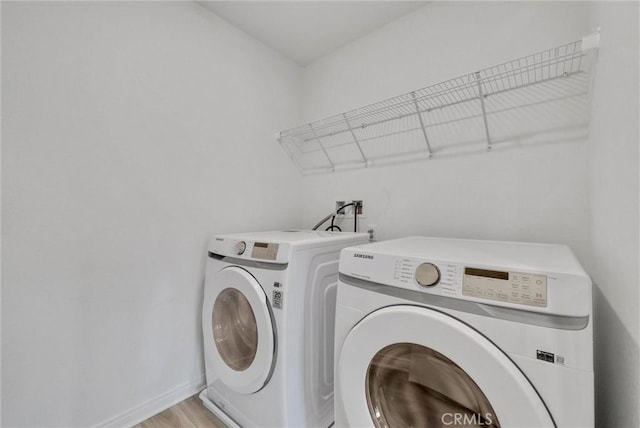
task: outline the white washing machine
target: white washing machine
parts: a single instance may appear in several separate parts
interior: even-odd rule
[[[344,249],[341,254],[336,316],[336,427],[444,427],[448,426],[531,427],[589,427],[594,425],[594,405],[591,282],[567,246],[413,237]]]
[[[339,252],[344,247],[368,242],[368,234],[309,231],[280,231],[215,236],[209,243],[203,310],[203,329],[207,388],[200,396],[206,406],[230,426],[291,427],[328,427],[333,421],[333,370],[335,306]]]

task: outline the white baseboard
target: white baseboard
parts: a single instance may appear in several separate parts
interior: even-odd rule
[[[237,423],[222,410],[219,408],[208,398],[206,389],[199,394],[199,397],[203,403],[204,406],[208,409],[219,419],[228,427],[233,428],[241,428]]]
[[[194,395],[204,389],[206,385],[204,373],[200,377],[160,395],[103,422],[96,425],[98,427],[131,427],[172,406]]]

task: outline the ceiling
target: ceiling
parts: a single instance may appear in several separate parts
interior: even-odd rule
[[[318,59],[386,24],[425,5],[425,1],[393,1],[200,1],[199,3],[230,23],[275,49],[300,65],[305,66]]]

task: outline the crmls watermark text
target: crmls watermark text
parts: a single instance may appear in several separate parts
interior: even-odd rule
[[[353,257],[354,256],[356,258],[371,259],[371,261],[374,257],[373,255],[363,254],[358,253],[354,253]]]
[[[488,426],[493,424],[493,415],[490,413],[481,414],[479,413],[472,414],[462,413],[444,413],[441,417],[442,425],[449,426]]]

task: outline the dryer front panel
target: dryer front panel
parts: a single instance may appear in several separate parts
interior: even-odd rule
[[[337,426],[351,426],[400,427],[418,426],[551,427],[554,423],[545,405],[532,385],[513,362],[489,340],[472,328],[457,319],[432,309],[407,305],[399,305],[380,309],[367,316],[350,331],[343,345],[338,362],[336,387],[340,389],[341,405],[348,420],[335,422]]]
[[[203,309],[203,326],[205,345],[216,375],[228,388],[241,393],[252,393],[261,389],[268,380],[273,368],[275,344],[273,321],[264,290],[253,276],[240,267],[231,266],[214,273],[207,280],[205,288],[205,301]]]

